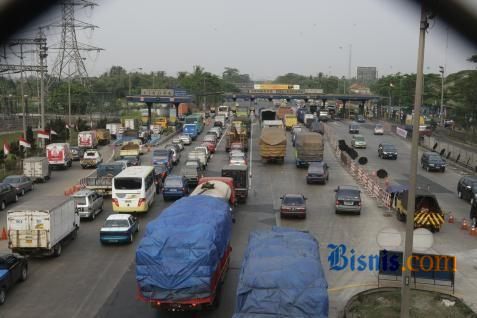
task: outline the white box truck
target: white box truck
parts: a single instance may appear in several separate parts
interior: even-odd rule
[[[53,143],[46,146],[46,154],[50,168],[59,168],[64,169],[68,168],[72,166],[72,157],[70,147],[68,143]]]
[[[59,196],[45,196],[21,204],[8,211],[7,216],[8,240],[8,247],[15,253],[23,255],[49,255],[60,256],[62,251],[63,244],[68,240],[75,239],[80,226],[80,217],[77,211],[75,203],[73,199],[69,197]]]
[[[50,179],[51,171],[49,167],[48,158],[44,157],[32,157],[23,159],[23,174],[33,180],[33,182],[44,182]]]
[[[118,135],[122,133],[123,132],[119,130],[122,128],[122,124],[120,123],[110,123],[106,124],[106,129],[109,130],[110,133],[112,138],[116,139]]]
[[[96,148],[98,144],[97,138],[96,131],[83,131],[78,133],[78,147],[83,148],[91,149],[92,148]]]

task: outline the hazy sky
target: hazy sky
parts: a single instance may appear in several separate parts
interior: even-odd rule
[[[191,71],[194,65],[201,65],[207,70],[220,75],[225,67],[236,67],[243,73],[249,73],[255,80],[272,79],[278,75],[291,72],[307,75],[321,73],[342,76],[348,74],[349,45],[352,45],[352,76],[356,76],[356,66],[377,66],[379,76],[398,72],[407,73],[416,71],[416,65],[420,10],[406,1],[394,0],[302,0],[289,1],[279,0],[204,0],[200,1],[188,0],[111,0],[98,2],[99,6],[93,10],[84,9],[77,17],[100,27],[95,32],[81,31],[78,36],[81,41],[104,48],[103,53],[87,53],[87,68],[92,76],[106,71],[113,65],[120,65],[131,71],[140,67],[145,71],[163,70],[172,75],[180,71]],[[465,60],[477,51],[465,43],[450,29],[448,33],[448,41],[446,50],[446,27],[440,19],[430,21],[431,26],[426,39],[425,72],[438,72],[438,66],[446,64],[448,72],[476,68]]]

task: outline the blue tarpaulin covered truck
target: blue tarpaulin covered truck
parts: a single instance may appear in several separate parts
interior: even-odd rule
[[[320,260],[319,245],[316,239],[308,233],[292,229],[275,227],[271,230],[254,232],[250,234],[249,240],[242,265],[238,284],[236,308],[233,318],[261,318],[266,317],[309,318],[321,318],[328,317],[328,301],[327,284]]]
[[[138,287],[139,297],[156,308],[173,311],[195,310],[213,308],[218,305],[221,286],[228,268],[231,250],[230,246],[232,219],[229,205],[225,200],[208,196],[194,196],[180,199],[163,211],[160,216],[147,225],[146,232],[136,251],[136,278]]]

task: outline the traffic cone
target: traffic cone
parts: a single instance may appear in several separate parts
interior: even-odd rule
[[[448,223],[452,223],[451,224],[455,223],[455,219],[453,215],[451,213],[448,218]]]
[[[462,230],[467,230],[469,226],[467,221],[464,217],[462,220],[461,227]]]
[[[469,234],[472,236],[477,236],[477,230],[475,226],[472,226],[469,231]]]
[[[1,240],[6,240],[8,239],[7,234],[5,227],[3,227],[1,238]]]

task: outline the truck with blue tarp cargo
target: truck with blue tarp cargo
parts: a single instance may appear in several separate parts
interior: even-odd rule
[[[172,311],[183,311],[207,309],[216,307],[219,303],[221,287],[224,281],[229,266],[231,249],[230,245],[232,224],[232,218],[230,206],[227,201],[209,196],[199,195],[180,199],[163,211],[159,217],[149,223],[146,228],[146,232],[136,251],[136,278],[139,298],[156,308]]]
[[[286,317],[290,318],[301,317],[323,318],[328,317],[329,300],[327,290],[328,286],[321,263],[318,242],[310,233],[287,228],[274,227],[270,230],[252,232],[249,237],[248,245],[245,252],[238,283],[236,306],[233,318]]]

